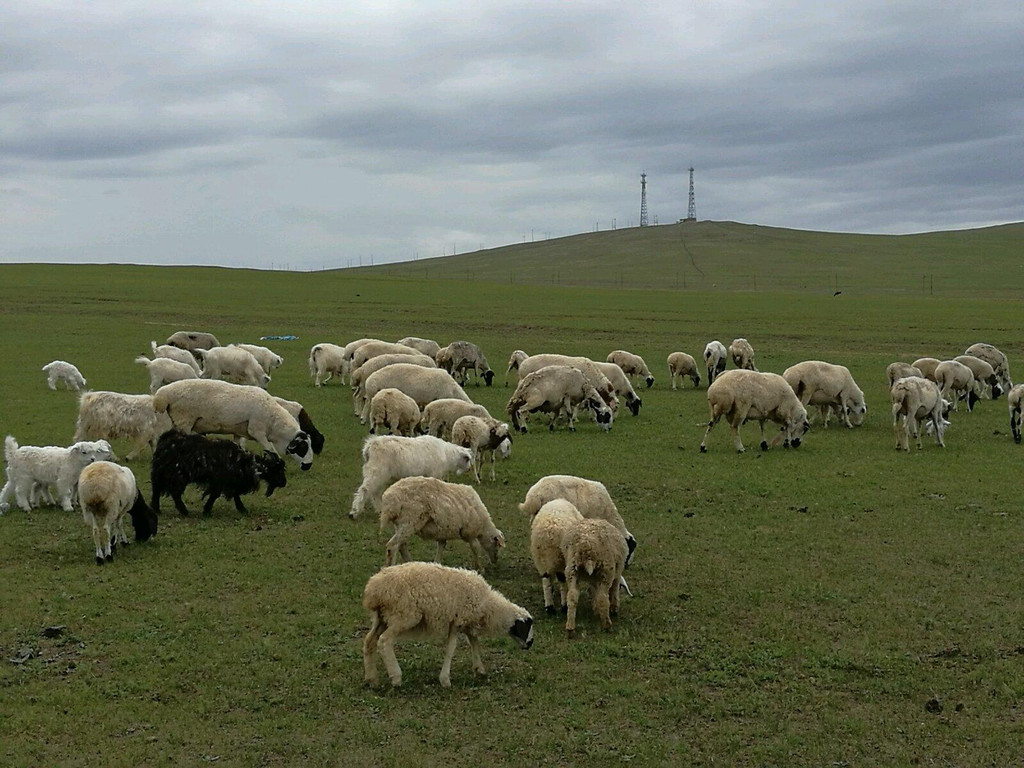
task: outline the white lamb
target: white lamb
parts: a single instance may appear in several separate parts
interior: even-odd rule
[[[761,449],[765,452],[769,448],[764,429],[765,421],[770,420],[781,425],[780,431],[772,441],[772,446],[784,438],[786,447],[799,447],[802,437],[809,428],[806,409],[783,377],[777,374],[741,369],[734,369],[720,373],[706,391],[710,410],[710,420],[700,447],[700,452],[706,452],[706,441],[713,427],[724,415],[732,430],[736,451],[742,453],[744,449],[738,428],[749,419],[758,421],[761,433]]]
[[[228,346],[246,350],[255,357],[265,373],[269,375],[271,371],[283,365],[283,357],[264,346],[245,343],[233,343]]]
[[[451,436],[451,428],[460,417],[468,415],[490,418],[488,410],[482,405],[453,398],[442,398],[428,403],[423,410],[420,428],[423,433],[447,439]]]
[[[203,379],[230,381],[239,384],[266,388],[271,379],[259,362],[250,352],[239,347],[215,347],[208,350],[198,348],[194,351],[203,362]]]
[[[134,361],[138,364],[145,365],[150,379],[150,390],[151,394],[165,384],[181,380],[199,378],[193,367],[173,359],[159,357],[151,360],[143,355],[139,355]]]
[[[383,532],[390,523],[396,531],[386,544],[386,566],[396,564],[399,553],[404,561],[411,560],[407,544],[414,535],[437,542],[435,561],[440,561],[444,549],[448,541],[461,539],[467,543],[472,554],[475,569],[481,572],[480,553],[485,552],[492,564],[496,564],[499,550],[505,546],[505,539],[501,531],[496,528],[490,515],[476,491],[471,486],[449,483],[433,477],[408,477],[397,481],[383,493],[381,502],[380,527]]]
[[[79,399],[79,409],[74,440],[111,440],[123,438],[135,441],[135,447],[127,456],[128,461],[134,459],[148,446],[152,450],[163,433],[172,428],[172,424],[165,414],[158,414],[153,407],[153,395],[135,395],[103,391],[83,392]]]
[[[396,642],[405,638],[444,638],[445,653],[439,677],[442,687],[450,687],[450,667],[460,633],[468,639],[475,673],[485,675],[478,639],[483,636],[507,633],[526,650],[533,644],[533,618],[527,610],[509,601],[499,592],[491,588],[480,574],[464,569],[449,568],[435,563],[411,562],[384,568],[370,578],[364,590],[363,605],[370,615],[370,628],[363,642],[364,673],[366,682],[372,685],[378,681],[377,664],[378,653],[383,658],[392,686],[399,687],[402,681],[402,672],[394,652]]]
[[[49,446],[19,446],[14,437],[7,435],[4,445],[7,479],[0,493],[0,515],[8,510],[12,497],[21,509],[28,512],[32,509],[34,496],[38,492],[49,495],[51,487],[56,495],[56,501],[65,512],[73,511],[72,502],[81,470],[95,461],[117,459],[106,440],[90,441],[79,441],[69,447]]]
[[[1024,409],[1024,384],[1013,386],[1008,395],[1008,407],[1009,411],[1011,432],[1015,443],[1020,444],[1022,440],[1021,424],[1022,416],[1022,409]]]
[[[421,413],[415,401],[396,388],[386,388],[379,391],[371,400],[369,418],[371,426],[370,430],[371,434],[381,434],[384,426],[393,434],[413,436],[421,420]]]
[[[182,348],[167,344],[163,345],[157,345],[156,341],[151,341],[152,359],[163,358],[170,359],[190,366],[198,378],[202,373],[202,369],[192,353]]]
[[[349,517],[353,519],[365,508],[369,501],[379,513],[382,493],[393,482],[404,477],[421,476],[444,478],[451,472],[458,474],[471,470],[474,456],[470,450],[431,436],[408,437],[398,436],[374,436],[365,439],[362,450],[362,482],[354,495]]]
[[[677,389],[676,379],[686,376],[690,377],[695,387],[699,387],[701,379],[695,360],[691,355],[683,352],[673,352],[668,356],[667,361],[673,390]]]
[[[725,346],[719,341],[713,340],[706,345],[703,355],[705,361],[708,377],[709,385],[714,382],[718,375],[725,371],[728,357],[728,352]]]
[[[81,391],[86,388],[86,380],[75,365],[62,360],[55,360],[42,367],[41,371],[47,372],[47,384],[51,390],[56,390],[57,382],[63,382],[68,390]]]
[[[565,580],[565,564],[564,553],[561,545],[565,535],[575,523],[584,519],[578,509],[568,501],[560,498],[546,502],[533,517],[531,524],[530,551],[536,569],[541,579],[545,610],[551,614],[556,613],[559,607],[566,605]],[[552,578],[560,583],[561,599],[556,606],[552,585]]]
[[[633,353],[623,350],[615,350],[606,357],[607,362],[617,364],[629,378],[637,377],[642,378],[645,382],[648,388],[654,385],[654,378],[647,366],[642,357]]]
[[[799,363],[786,369],[782,376],[791,387],[806,409],[808,405],[820,407],[823,425],[827,429],[830,411],[834,409],[839,417],[848,428],[861,425],[867,412],[863,391],[858,387],[847,367],[821,361],[813,360]]]
[[[950,406],[949,402],[943,399],[938,384],[923,378],[915,377],[905,377],[897,381],[891,389],[893,424],[897,450],[909,451],[909,438],[912,433],[916,440],[918,449],[921,449],[920,424],[926,421],[938,445],[944,448],[944,431],[950,425],[946,419]]]
[[[344,356],[344,348],[330,343],[318,343],[311,348],[308,363],[310,375],[314,378],[314,386],[319,387],[327,383],[337,373],[344,383],[347,372],[347,362]]]
[[[157,517],[147,505],[137,485],[136,478],[130,469],[107,461],[98,461],[85,467],[81,472],[78,484],[78,500],[86,524],[91,526],[97,566],[112,561],[116,544],[128,545],[129,541],[124,528],[124,517],[131,516],[137,542],[147,541],[157,530]]]
[[[603,520],[583,519],[574,523],[563,537],[562,545],[565,568],[567,615],[566,632],[569,638],[574,637],[578,602],[582,586],[590,586],[592,593],[594,610],[601,622],[603,629],[610,630],[612,626],[611,616],[619,612],[619,591],[627,556],[627,547],[619,531],[611,524]]]
[[[490,471],[491,480],[495,481],[495,459],[497,454],[504,459],[510,455],[512,443],[508,424],[489,417],[482,417],[471,415],[465,415],[456,420],[452,428],[451,442],[474,451],[474,475],[476,483],[480,483],[480,472],[484,454],[489,454],[491,466]]]

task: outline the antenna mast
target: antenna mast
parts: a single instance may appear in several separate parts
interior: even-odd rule
[[[646,174],[644,171],[641,175],[641,198],[640,221],[640,227],[644,227],[648,226],[648,214],[646,192]]]
[[[688,208],[686,221],[696,221],[695,195],[694,192],[694,169],[691,165],[689,169],[689,185]]]

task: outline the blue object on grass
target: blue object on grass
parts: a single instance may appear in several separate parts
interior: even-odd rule
[[[260,340],[296,340],[298,337],[294,335],[266,335],[260,337]]]

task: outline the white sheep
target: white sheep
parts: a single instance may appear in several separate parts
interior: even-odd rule
[[[1007,356],[1000,350],[991,344],[983,343],[976,343],[966,349],[965,354],[974,356],[990,364],[998,377],[1004,391],[1009,391],[1013,386],[1011,378]]]
[[[198,349],[202,349],[206,350],[221,346],[220,343],[214,335],[206,332],[186,331],[178,331],[168,337],[165,344],[189,351],[194,353]]]
[[[1012,435],[1015,443],[1020,444],[1022,440],[1021,424],[1022,416],[1022,409],[1024,409],[1024,384],[1013,386],[1008,395],[1008,407],[1010,418],[1010,426]]]
[[[699,387],[701,380],[700,374],[694,358],[690,355],[684,352],[673,352],[668,356],[667,361],[673,390],[677,389],[676,380],[686,376],[690,377],[695,387]]]
[[[618,365],[630,378],[637,377],[642,378],[645,382],[648,388],[652,387],[655,380],[642,357],[633,353],[623,350],[615,350],[607,356],[606,361]]]
[[[350,370],[354,371],[370,359],[385,354],[422,354],[416,349],[406,345],[383,341],[369,341],[360,345],[354,352],[352,356]]]
[[[382,492],[393,482],[404,477],[425,476],[443,479],[452,472],[459,474],[470,470],[473,465],[473,453],[469,450],[432,436],[405,437],[401,436],[381,436],[371,435],[364,442],[362,449],[362,482],[354,495],[349,517],[353,519],[363,510],[369,501],[379,513]]]
[[[566,365],[575,367],[581,370],[612,412],[617,414],[618,402],[613,385],[593,361],[585,357],[546,353],[533,355],[520,363],[518,370],[519,379],[520,383],[524,377],[545,367],[553,365]]]
[[[536,569],[541,579],[545,610],[551,614],[557,613],[558,607],[566,604],[565,583],[565,562],[562,541],[570,528],[584,517],[572,503],[563,499],[554,499],[544,504],[532,518],[530,540],[530,551]],[[552,578],[560,582],[561,600],[556,607],[552,586]]]
[[[311,467],[314,455],[310,436],[301,429],[296,419],[268,393],[259,387],[237,385],[217,380],[198,379],[171,383],[159,389],[153,397],[153,408],[159,414],[165,413],[174,426],[187,433],[210,434],[226,434],[255,440],[265,449],[281,457],[292,456],[304,471]]]
[[[560,499],[570,502],[585,518],[606,520],[619,530],[626,542],[628,551],[626,562],[627,567],[632,559],[638,542],[627,528],[605,485],[600,482],[570,475],[550,475],[540,479],[528,491],[523,502],[518,505],[520,511],[534,517],[544,505],[551,501]]]
[[[152,359],[164,358],[173,360],[190,366],[198,378],[202,373],[202,369],[198,362],[191,352],[169,344],[161,345],[157,345],[156,341],[151,341]]]
[[[42,371],[47,373],[47,385],[52,390],[56,390],[57,382],[63,382],[68,390],[81,391],[85,389],[87,384],[85,379],[75,365],[62,360],[55,360],[42,367]]]
[[[725,346],[719,341],[713,340],[708,343],[705,347],[703,355],[705,361],[708,377],[709,385],[714,382],[716,377],[725,371],[728,357],[728,352]]]
[[[347,363],[344,356],[344,348],[330,343],[319,343],[311,347],[308,363],[310,375],[314,380],[314,386],[319,387],[327,383],[337,373],[344,383],[347,370]]]
[[[930,381],[935,381],[935,370],[941,361],[939,359],[931,357],[918,358],[912,365],[921,372],[922,377]]]
[[[153,395],[143,394],[136,395],[105,391],[83,392],[79,398],[79,408],[74,437],[74,441],[127,439],[135,441],[134,449],[127,454],[128,461],[134,459],[147,447],[154,449],[160,436],[172,427],[170,419],[164,414],[158,414],[153,407]]]
[[[151,394],[165,384],[175,381],[199,378],[193,367],[173,359],[161,357],[155,358],[151,360],[144,355],[140,355],[134,360],[138,364],[145,365],[150,379],[150,390]]]
[[[392,387],[399,389],[414,400],[421,409],[434,400],[445,398],[460,399],[470,403],[470,398],[449,373],[438,368],[429,368],[407,363],[396,363],[377,370],[363,381],[365,404],[359,420],[365,424],[369,414],[369,405],[374,395],[382,389]]]
[[[415,433],[421,419],[421,413],[415,401],[396,388],[385,388],[376,393],[370,403],[369,417],[371,434],[380,434],[383,427],[387,427],[392,434],[411,436]]]
[[[619,591],[627,556],[627,546],[620,533],[613,525],[603,520],[583,519],[574,523],[563,537],[562,545],[565,568],[567,615],[566,626],[567,637],[573,638],[575,631],[577,607],[582,585],[591,587],[593,598],[593,609],[600,619],[603,629],[610,630],[612,625],[610,616],[619,612]]]
[[[521,363],[529,357],[523,350],[514,350],[510,356],[505,376],[505,386],[508,387],[508,373],[515,371],[516,373],[516,382],[519,378],[518,370]]]
[[[452,426],[459,418],[466,415],[478,416],[484,418],[490,418],[490,412],[482,405],[453,398],[442,398],[428,403],[423,410],[420,428],[423,433],[446,439],[450,438]]]
[[[433,359],[441,347],[435,340],[411,336],[398,340],[396,343],[411,347],[417,350]]]
[[[78,501],[86,524],[91,526],[97,566],[111,561],[117,544],[127,545],[129,541],[124,530],[124,517],[131,516],[137,542],[146,541],[157,531],[157,517],[147,505],[138,489],[136,478],[130,469],[104,460],[90,464],[81,471],[78,483]]]
[[[398,480],[383,493],[381,501],[380,527],[383,532],[390,523],[396,531],[386,544],[386,567],[395,564],[399,553],[404,561],[411,561],[407,543],[414,535],[437,542],[435,561],[439,561],[448,541],[461,539],[467,543],[472,554],[475,570],[481,571],[480,553],[485,552],[492,564],[496,564],[499,550],[505,546],[504,534],[496,528],[490,515],[476,491],[470,486],[448,483],[434,477],[409,477]]]
[[[435,360],[440,367],[450,372],[461,384],[465,384],[468,372],[473,372],[479,385],[479,378],[483,378],[487,386],[491,386],[494,374],[479,346],[471,342],[465,341],[455,341],[438,351],[435,355]]]
[[[233,343],[228,346],[243,349],[253,355],[264,371],[268,375],[275,369],[283,365],[283,357],[264,346],[245,343]]]
[[[461,633],[468,639],[475,673],[485,675],[478,639],[483,636],[507,633],[526,650],[533,644],[533,618],[527,610],[509,601],[476,573],[465,569],[451,568],[434,563],[412,562],[384,568],[369,579],[364,590],[363,605],[370,615],[370,627],[363,644],[364,673],[367,684],[377,684],[377,654],[382,657],[392,685],[399,688],[402,681],[402,672],[394,652],[396,642],[405,638],[444,638],[445,652],[439,678],[442,687],[450,687],[450,666]]]
[[[406,363],[426,368],[438,368],[432,357],[421,354],[391,354],[379,355],[370,359],[360,366],[350,372],[349,379],[352,390],[353,407],[355,415],[360,415],[365,405],[365,381],[369,376],[382,368],[398,363]]]
[[[913,376],[924,378],[923,372],[919,369],[910,364],[898,361],[888,364],[886,371],[886,376],[890,390],[898,379]]]
[[[980,390],[979,394],[986,396],[994,400],[999,398],[1003,391],[999,377],[989,363],[972,355],[961,355],[953,358],[956,362],[962,363],[970,368]]]
[[[609,430],[613,422],[613,414],[580,368],[566,365],[550,365],[525,375],[521,378],[506,407],[514,428],[522,432],[526,432],[525,418],[528,413],[550,413],[549,429],[553,430],[555,422],[562,415],[566,416],[569,431],[575,431],[575,422],[579,406],[585,405],[592,410],[599,426],[604,430]]]
[[[266,388],[271,379],[257,359],[248,351],[239,347],[215,347],[208,350],[197,348],[194,353],[203,361],[203,379],[230,381],[239,384]]]
[[[77,441],[69,447],[49,446],[19,446],[14,437],[7,435],[4,445],[7,480],[0,492],[0,515],[8,510],[12,497],[21,509],[27,512],[32,510],[36,493],[50,494],[51,487],[56,495],[55,501],[67,512],[73,511],[72,501],[81,470],[92,462],[116,458],[108,442],[104,440],[92,441]]]
[[[942,397],[951,401],[953,410],[958,410],[958,401],[966,398],[968,411],[972,412],[976,403],[980,400],[979,385],[976,381],[970,368],[964,364],[954,360],[941,361],[934,371],[935,381],[940,387]]]
[[[713,427],[724,416],[729,423],[732,431],[736,450],[742,454],[744,450],[738,428],[749,419],[758,420],[761,433],[761,450],[768,450],[769,445],[765,436],[764,426],[767,419],[781,425],[780,433],[771,441],[773,446],[782,438],[786,447],[799,447],[802,437],[809,428],[806,409],[783,377],[777,374],[741,369],[734,369],[720,373],[706,391],[710,410],[710,420],[700,447],[700,452],[706,452],[706,441]]]
[[[948,413],[950,405],[942,396],[937,383],[920,377],[905,377],[897,381],[891,389],[893,424],[897,450],[909,451],[909,438],[912,432],[920,450],[921,446],[920,424],[926,421],[938,445],[944,448],[944,433],[949,424],[945,417]]]
[[[595,361],[594,365],[611,383],[614,393],[625,400],[627,406],[633,415],[637,416],[642,406],[642,400],[633,388],[624,370],[617,363]]]
[[[754,364],[754,351],[750,343],[744,338],[738,338],[733,340],[728,349],[728,353],[736,367],[740,369],[756,371],[757,370]]]
[[[473,470],[476,482],[480,483],[480,472],[484,454],[489,454],[491,466],[490,476],[493,482],[495,478],[495,456],[499,455],[504,459],[510,455],[512,443],[508,424],[489,417],[482,417],[471,415],[465,415],[456,420],[452,428],[451,443],[473,450],[474,460]]]
[[[783,377],[791,387],[805,408],[809,405],[820,407],[823,425],[827,428],[830,409],[834,409],[847,427],[860,426],[867,412],[867,408],[862,390],[858,387],[847,367],[821,361],[813,360],[799,363],[788,368],[783,372]]]
[[[353,364],[353,357],[358,350],[365,345],[372,342],[382,342],[382,339],[372,338],[361,338],[348,343],[342,348],[342,360],[343,364],[342,377],[343,382],[350,381],[350,376],[355,367]]]

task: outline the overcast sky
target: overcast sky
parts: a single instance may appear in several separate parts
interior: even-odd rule
[[[688,166],[695,166],[697,217],[817,230],[895,233],[980,226],[1024,219],[1024,4],[1019,0],[961,3],[909,0],[726,2],[389,1],[368,3],[252,0],[133,0],[0,2],[0,261],[121,262],[308,268],[420,258],[639,223],[640,171],[647,170],[650,221],[672,222],[686,215]]]

